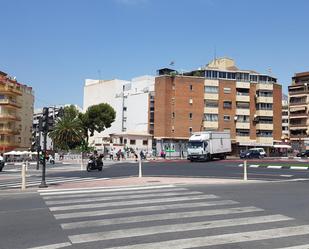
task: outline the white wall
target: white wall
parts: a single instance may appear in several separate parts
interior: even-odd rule
[[[89,106],[101,103],[108,103],[116,110],[116,118],[111,127],[99,134],[95,132],[94,136],[89,139],[90,144],[98,143],[102,142],[102,137],[107,137],[112,133],[118,133],[122,132],[122,121],[123,99],[123,95],[127,97],[124,100],[127,109],[124,113],[127,120],[125,123],[126,132],[130,132],[130,131],[146,133],[148,132],[148,97],[149,91],[154,91],[154,85],[155,77],[151,76],[140,76],[142,77],[133,78],[132,81],[128,81],[116,79],[112,80],[96,80],[86,79],[84,89],[84,101],[83,110],[85,111]],[[125,90],[123,94],[123,85]]]

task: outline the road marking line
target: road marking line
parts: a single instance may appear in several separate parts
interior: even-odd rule
[[[190,231],[205,229],[219,228],[226,227],[243,225],[258,224],[285,221],[294,219],[281,215],[269,215],[265,216],[250,217],[229,219],[210,221],[202,221],[180,224],[164,225],[138,228],[124,229],[94,233],[81,234],[68,236],[73,244],[78,243],[92,242],[97,241],[101,241],[113,239],[119,239],[131,237],[144,236],[158,234],[162,233]]]
[[[67,189],[47,190],[39,190],[37,191],[41,194],[39,195],[59,195],[77,193],[87,193],[92,192],[95,190],[100,190],[100,189],[105,192],[113,192],[131,190],[149,189],[168,188],[175,188],[175,186],[173,185],[161,185],[157,186],[142,186],[122,187],[103,187],[85,188]]]
[[[268,166],[267,167],[267,168],[280,169],[283,167],[281,166],[276,166],[270,165]]]
[[[308,170],[308,167],[295,166],[291,166],[290,169],[301,170]]]
[[[156,205],[149,206],[143,207],[135,207],[116,209],[105,210],[91,211],[92,212],[87,211],[77,212],[58,214],[54,214],[54,217],[57,219],[78,218],[83,217],[91,217],[107,215],[113,214],[132,213],[140,212],[155,211],[159,211],[173,209],[180,209],[200,207],[218,206],[223,205],[234,205],[239,204],[238,202],[230,200],[223,200],[221,201],[216,201],[191,203],[163,204],[159,203]]]
[[[110,202],[106,203],[88,204],[81,204],[75,205],[59,206],[49,207],[50,211],[61,211],[79,209],[104,208],[102,207],[115,207],[133,205],[150,204],[166,202],[177,202],[181,201],[200,200],[206,200],[220,198],[214,195],[198,195],[196,196],[174,197],[169,197],[154,199],[145,200],[123,201]]]
[[[260,212],[265,210],[251,206],[247,207],[242,207],[221,209],[205,210],[200,211],[196,211],[176,212],[146,215],[142,215],[126,217],[105,219],[97,220],[90,220],[78,222],[64,223],[60,225],[64,229],[70,229],[90,227],[94,227],[110,225],[119,224],[133,223],[153,221],[167,220],[174,219],[185,218],[202,217],[218,215],[225,215],[232,214],[245,213]]]
[[[252,164],[248,166],[252,168],[257,168],[261,166],[259,165]]]
[[[71,199],[51,201],[47,201],[45,202],[48,206],[49,205],[70,204],[77,203],[100,202],[98,201],[120,200],[140,199],[144,198],[157,197],[168,197],[177,196],[196,195],[200,195],[203,193],[201,192],[196,191],[188,192],[190,191],[186,192],[177,192],[163,193],[157,194],[159,193],[154,193],[138,195],[128,195],[116,196],[118,197],[113,196],[105,197],[106,196],[100,197],[94,197],[78,199]]]
[[[197,237],[189,239],[182,239],[151,243],[147,243],[124,246],[114,247],[109,249],[156,249],[160,248],[179,249],[183,249],[187,248],[208,246],[223,245],[233,243],[237,243],[262,240],[273,239],[293,236],[304,235],[309,234],[309,225],[302,225],[304,226],[289,227],[269,229],[261,230],[257,231],[243,232],[228,234],[216,235],[204,237]]]
[[[65,243],[53,244],[43,246],[28,248],[29,249],[57,249],[70,246],[73,244],[69,242]]]
[[[309,244],[305,244],[307,245],[301,245],[289,247],[277,248],[278,249],[308,249],[309,248]]]
[[[123,196],[138,195],[150,193],[156,193],[159,195],[162,193],[177,192],[181,192],[188,191],[187,189],[183,188],[169,188],[167,189],[159,189],[143,190],[139,190],[120,192],[107,192],[103,189],[104,190],[98,190],[90,192],[83,194],[68,194],[57,196],[42,196],[44,200],[58,200],[72,198],[86,198],[93,197],[98,196],[96,197],[107,196]]]

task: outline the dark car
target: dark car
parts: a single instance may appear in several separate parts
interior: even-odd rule
[[[297,157],[309,157],[309,150],[305,150],[307,151],[303,151],[297,154]]]
[[[250,150],[246,151],[240,153],[240,158],[246,158],[250,159],[255,158],[262,158],[263,156],[261,155],[259,151],[255,150]]]
[[[5,162],[4,161],[0,161],[0,172],[1,172],[5,165]]]

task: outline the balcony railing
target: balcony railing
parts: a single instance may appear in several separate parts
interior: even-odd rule
[[[21,108],[21,104],[15,101],[8,99],[0,99],[0,105],[9,105],[17,108]]]
[[[0,134],[15,135],[19,135],[20,133],[20,131],[16,129],[9,128],[3,127],[4,128],[0,128]]]
[[[0,120],[11,120],[20,121],[21,119],[21,117],[20,116],[13,114],[15,115],[11,114],[0,114]]]
[[[22,93],[21,89],[18,85],[14,86],[10,84],[6,84],[4,85],[0,85],[0,93],[9,94],[20,95],[21,97]]]

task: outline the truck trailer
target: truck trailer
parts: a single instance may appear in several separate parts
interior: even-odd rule
[[[205,131],[203,132],[195,132],[189,139],[187,153],[187,159],[191,161],[204,161],[211,160],[214,158],[225,159],[227,154],[231,152],[231,140],[229,132],[209,131]]]

